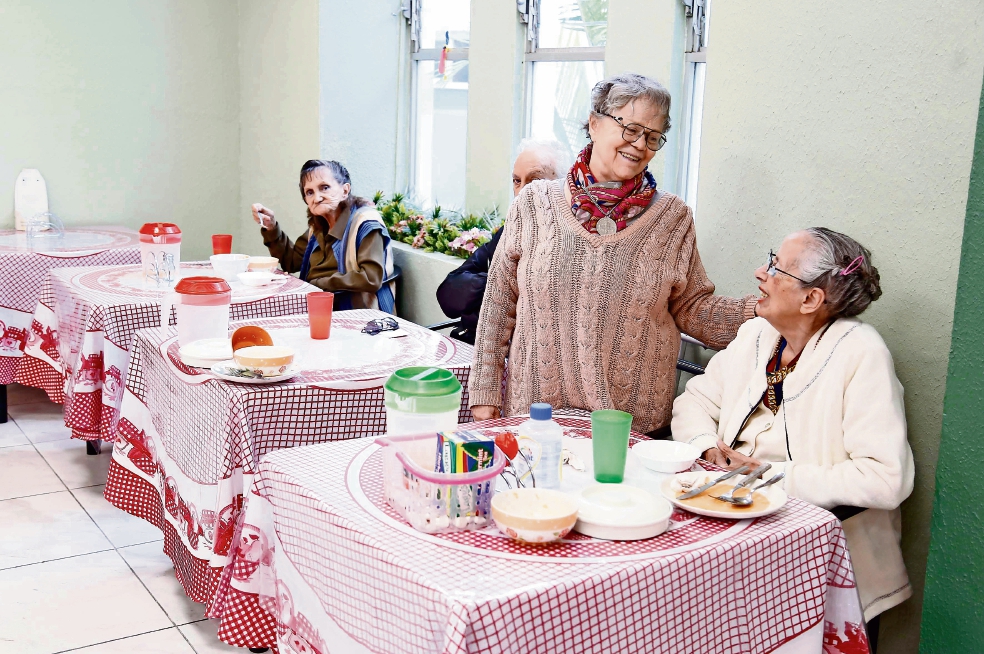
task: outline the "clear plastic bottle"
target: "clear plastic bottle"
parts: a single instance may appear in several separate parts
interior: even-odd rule
[[[529,438],[537,442],[540,447],[540,457],[533,470],[535,477],[535,486],[539,488],[559,489],[561,482],[562,474],[561,469],[562,465],[561,458],[563,429],[559,424],[552,420],[552,408],[550,404],[544,403],[532,404],[530,411],[530,419],[520,425],[518,429],[520,439]]]

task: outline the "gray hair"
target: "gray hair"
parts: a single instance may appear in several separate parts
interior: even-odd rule
[[[877,268],[872,265],[870,251],[855,240],[841,233],[822,227],[814,227],[804,230],[811,238],[813,245],[809,253],[799,264],[801,274],[810,281],[809,286],[824,290],[831,318],[851,317],[859,315],[881,296],[880,277]],[[852,272],[841,274],[853,268]],[[852,266],[855,261],[860,262]]]
[[[591,114],[599,118],[636,100],[641,100],[653,104],[664,117],[665,123],[663,134],[669,133],[671,125],[669,114],[671,105],[671,96],[664,86],[654,79],[637,73],[624,73],[609,77],[597,83],[591,91]],[[583,126],[586,135],[590,138],[588,131],[589,124],[586,120]]]
[[[568,154],[563,145],[559,142],[555,140],[545,140],[526,138],[521,141],[517,149],[517,157],[521,154],[527,151],[535,151],[541,154],[541,161],[551,169],[553,174],[553,179],[558,178],[564,174],[569,167],[568,162]]]

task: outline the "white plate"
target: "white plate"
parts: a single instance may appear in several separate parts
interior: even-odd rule
[[[724,472],[714,471],[702,471],[700,472],[686,472],[675,475],[664,480],[661,485],[661,492],[668,501],[677,507],[692,513],[709,517],[729,519],[746,519],[767,516],[780,510],[788,502],[788,496],[778,483],[757,492],[765,495],[769,501],[769,506],[763,509],[755,510],[729,510],[725,502],[719,501],[724,510],[710,510],[692,506],[675,498],[682,492],[679,481],[692,482],[697,486],[721,476]],[[743,480],[745,476],[739,476],[722,482],[732,486]],[[757,481],[753,486],[762,483]]]
[[[214,364],[232,359],[232,350],[230,338],[214,338],[195,341],[179,348],[179,357],[184,364],[192,367],[211,368]]]
[[[607,540],[625,541],[652,538],[664,532],[668,527],[672,509],[669,503],[641,488],[620,484],[592,484],[581,491],[577,496],[580,508],[574,530],[591,537]]]
[[[211,368],[211,372],[217,377],[224,380],[237,383],[250,384],[269,384],[284,381],[290,379],[298,374],[299,370],[296,366],[289,367],[285,373],[277,376],[271,377],[254,378],[237,376],[229,372],[233,369],[237,369],[240,367],[233,361],[227,361],[214,364]]]

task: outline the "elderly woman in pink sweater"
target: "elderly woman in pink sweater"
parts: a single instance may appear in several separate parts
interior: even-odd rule
[[[473,415],[478,420],[526,412],[533,402],[592,410],[612,407],[632,413],[636,431],[665,431],[670,422],[675,383],[675,367],[682,330],[719,350],[734,338],[740,325],[754,315],[755,298],[738,299],[716,296],[698,255],[691,209],[679,197],[659,190],[646,166],[665,143],[669,124],[670,95],[660,83],[642,75],[624,74],[601,81],[592,91],[590,116],[585,126],[590,141],[564,179],[532,182],[513,201],[490,271],[477,333],[475,357],[469,387]],[[505,405],[500,386],[508,356]]]

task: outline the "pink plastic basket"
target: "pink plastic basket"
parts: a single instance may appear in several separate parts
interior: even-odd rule
[[[437,433],[377,438],[375,442],[382,446],[384,492],[390,505],[406,519],[409,524],[419,531],[433,533],[484,528],[489,522],[490,502],[495,490],[496,479],[506,465],[505,457],[497,447],[491,467],[473,472],[452,474],[435,472],[433,468],[437,444]]]

